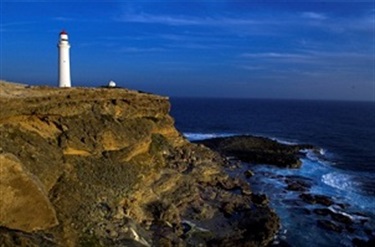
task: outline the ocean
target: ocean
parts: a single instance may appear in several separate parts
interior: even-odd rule
[[[307,152],[300,169],[285,169],[264,165],[244,164],[257,174],[249,180],[255,192],[266,194],[270,199],[270,203],[280,217],[282,226],[279,234],[275,240],[275,244],[281,241],[291,246],[353,246],[353,239],[366,240],[374,234],[375,226],[375,102],[310,101],[294,100],[220,99],[186,98],[171,98],[171,114],[175,119],[177,129],[183,133],[190,141],[215,137],[247,134],[268,137],[287,144],[312,144],[320,149],[320,153]],[[327,195],[343,207],[331,206],[329,210],[349,217],[354,222],[339,232],[322,229],[317,222],[328,218],[311,212],[319,206],[302,203],[296,192],[286,190],[284,180],[288,177],[296,177],[312,184],[309,193]]]

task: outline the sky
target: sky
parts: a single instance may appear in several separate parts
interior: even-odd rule
[[[0,59],[0,79],[34,85],[57,85],[57,65],[58,55],[57,44],[60,31],[64,28],[69,34],[72,82],[72,86],[102,86],[113,80],[120,86],[175,97],[267,98],[278,99],[306,99],[375,101],[375,1],[344,0],[308,1],[289,0],[233,1],[192,0],[188,1],[117,1],[113,0],[101,1],[78,0],[72,1],[0,0]]]

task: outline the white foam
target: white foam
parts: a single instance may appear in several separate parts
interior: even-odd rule
[[[183,133],[183,134],[188,140],[193,141],[208,139],[220,137],[226,137],[234,135],[235,134],[225,133],[196,133],[186,132],[188,133]]]
[[[305,154],[307,158],[308,159],[314,162],[318,162],[318,163],[330,166],[334,166],[335,164],[334,162],[330,160],[326,157],[327,151],[324,149],[319,149],[319,152],[317,152],[313,149],[305,149],[300,151],[303,153],[305,153]]]
[[[358,186],[359,186],[359,184],[354,182],[352,176],[351,176],[347,174],[336,172],[331,172],[322,176],[322,182],[330,186],[340,190],[351,191]]]
[[[356,219],[355,218],[355,217],[349,214],[338,209],[336,205],[336,208],[335,205],[333,205],[329,207],[329,210],[333,212],[333,213],[340,214],[344,216],[348,217],[352,220]],[[364,216],[363,218],[365,218]]]
[[[281,144],[290,145],[297,145],[298,143],[290,141],[288,141],[278,138],[272,137],[268,137],[268,138]]]

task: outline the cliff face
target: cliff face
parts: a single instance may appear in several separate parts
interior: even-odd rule
[[[169,115],[170,104],[167,98],[123,89],[91,88],[73,88],[27,87],[22,85],[0,82],[0,162],[1,166],[0,187],[0,242],[5,245],[36,246],[123,246],[127,244],[141,246],[172,244],[186,245],[187,240],[197,243],[224,239],[233,232],[231,215],[236,208],[251,208],[252,200],[248,186],[240,181],[231,179],[222,172],[223,160],[219,155],[201,146],[188,143],[174,127],[173,120]],[[252,225],[273,225],[268,233],[248,239],[248,242],[265,244],[269,242],[277,228],[277,217],[262,202],[256,207],[265,216],[259,216],[256,210],[251,212],[255,221],[243,223],[243,230]],[[209,230],[208,236],[203,235],[208,231],[184,230],[184,224],[191,227],[198,222]],[[215,222],[220,219],[225,234],[215,234]],[[231,202],[234,209],[222,212],[219,206]],[[232,188],[241,188],[243,194],[229,193]],[[247,238],[237,234],[237,240]],[[191,237],[198,232],[199,237]],[[244,210],[242,214],[251,214]]]

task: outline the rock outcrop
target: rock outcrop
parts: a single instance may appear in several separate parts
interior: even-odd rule
[[[302,149],[313,149],[313,145],[286,145],[270,139],[268,138],[258,137],[247,135],[242,136],[239,136],[216,138],[199,141],[195,143],[200,143],[227,156],[233,156],[244,162],[259,164],[267,164],[290,168],[299,168],[301,164],[300,158]]]
[[[6,226],[13,229],[17,229],[28,232],[47,229],[58,224],[53,206],[49,200],[45,189],[37,178],[24,169],[22,165],[17,158],[10,154],[6,155],[0,154],[0,189],[1,193],[0,216],[0,222]]]
[[[241,179],[228,176],[223,169],[227,164],[222,156],[201,145],[191,144],[175,129],[173,120],[169,114],[170,106],[168,98],[119,88],[64,88],[36,87],[0,82],[0,162],[1,168],[0,185],[1,193],[0,246],[222,246],[265,246],[272,240],[279,226],[278,216],[268,207],[266,200],[258,200],[263,196],[253,194],[249,185]]]

